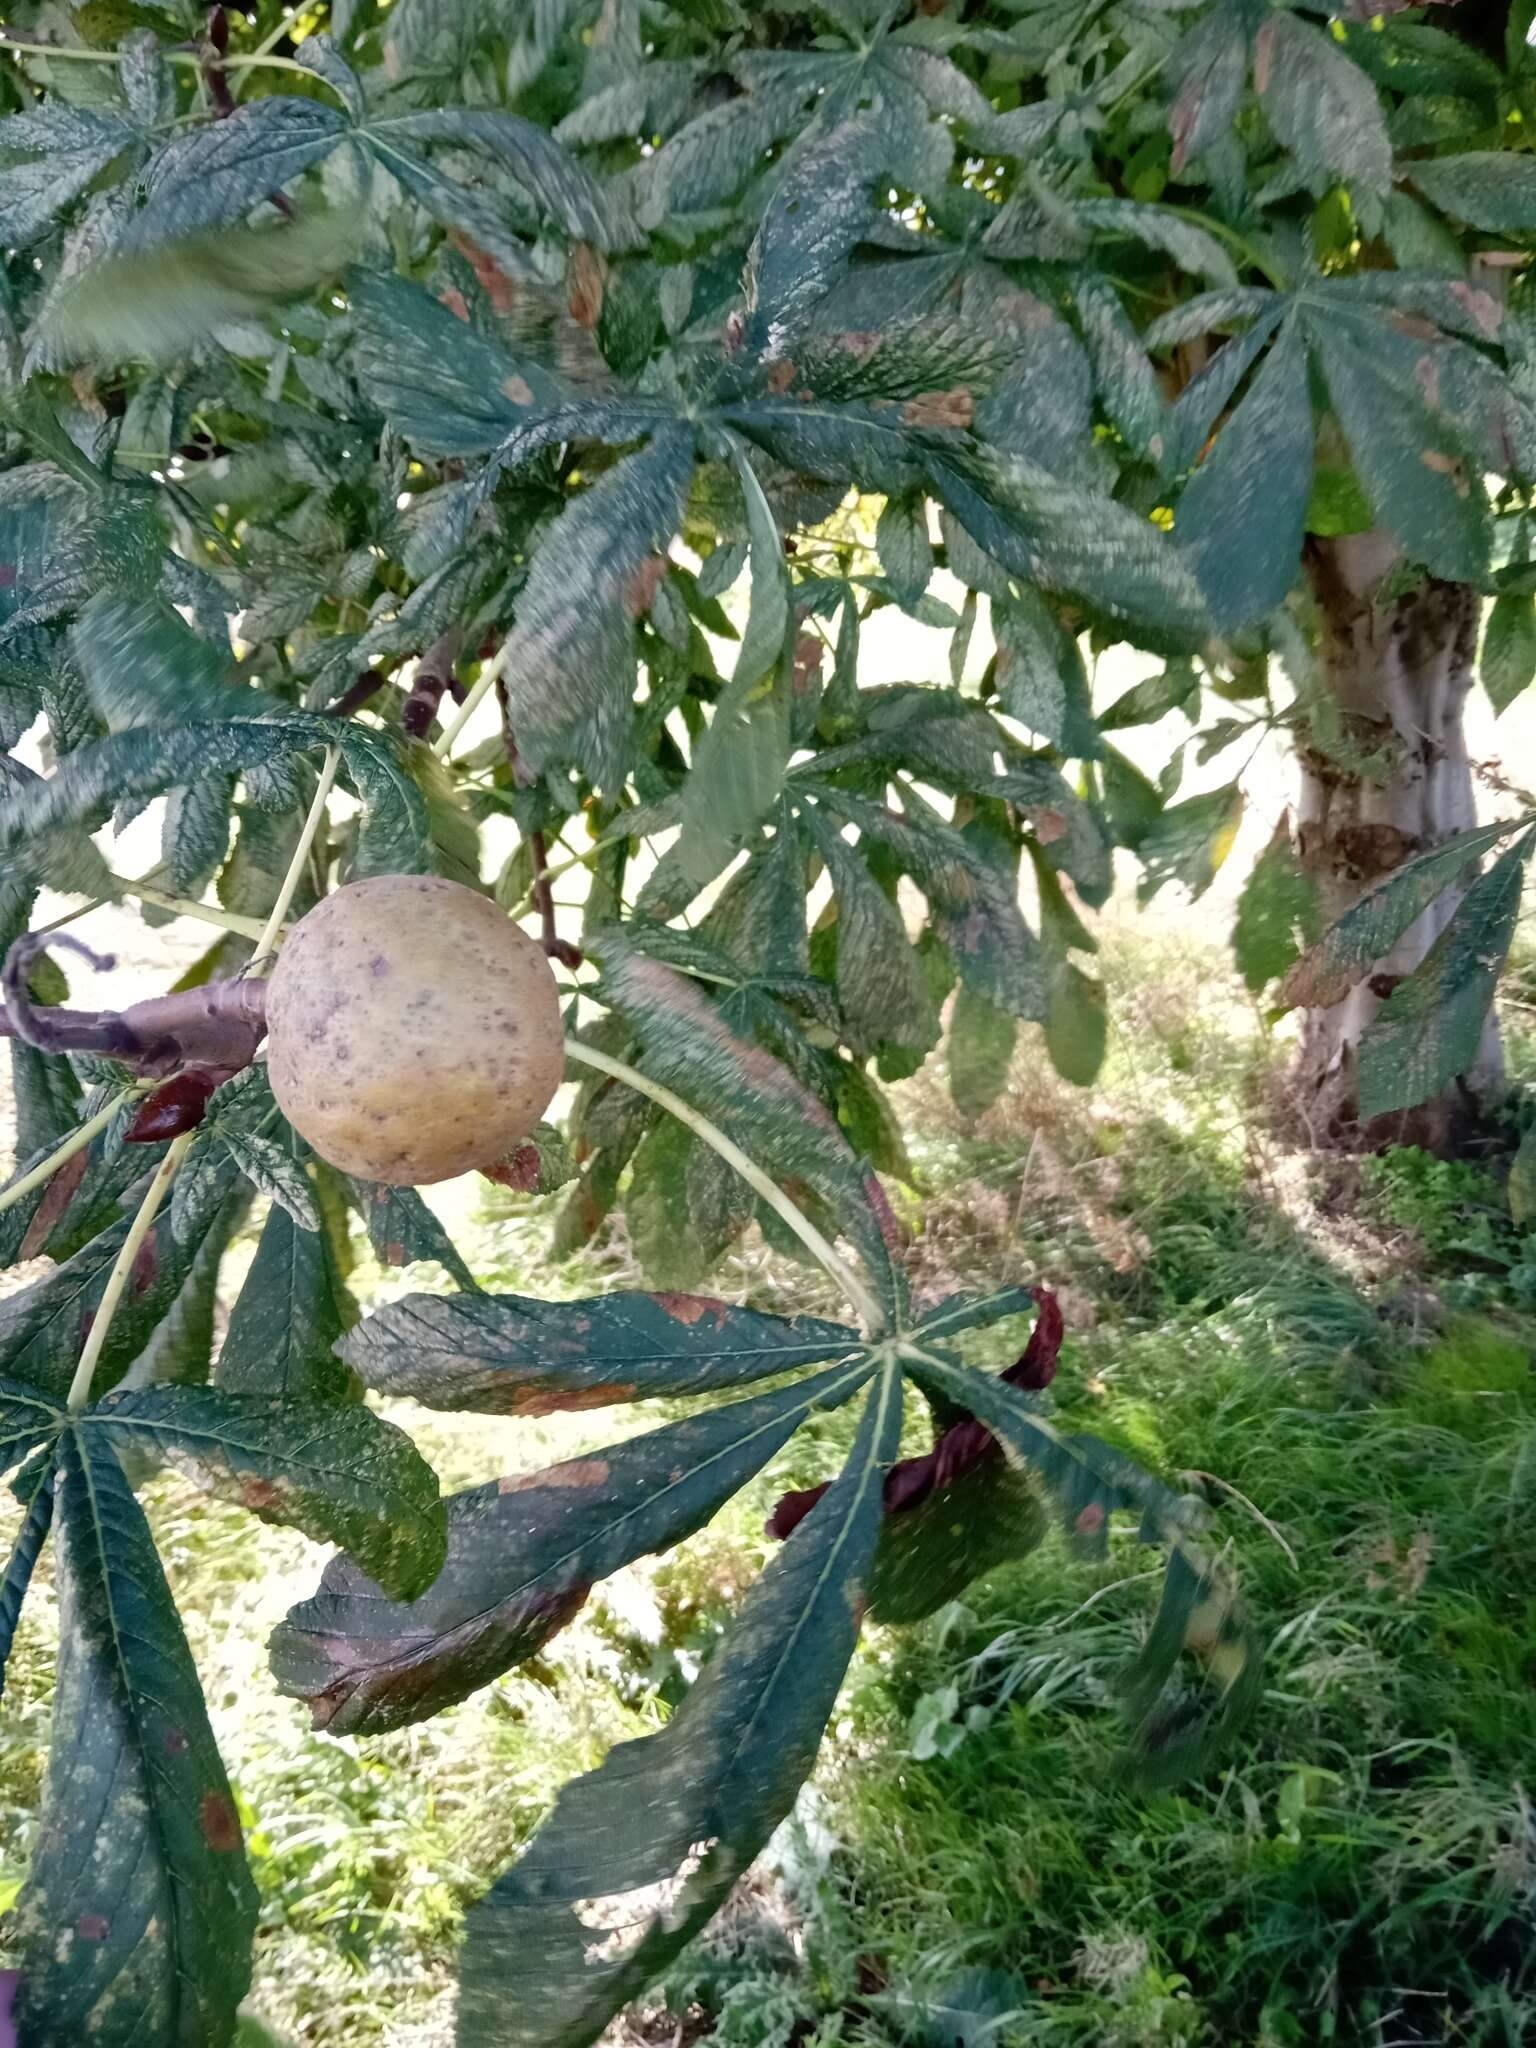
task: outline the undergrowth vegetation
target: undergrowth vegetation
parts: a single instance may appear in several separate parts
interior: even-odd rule
[[[1029,1068],[979,1123],[953,1111],[941,1069],[907,1085],[919,1289],[1043,1279],[1059,1291],[1069,1332],[1054,1396],[1062,1423],[1090,1429],[1208,1502],[1211,1543],[1226,1546],[1269,1652],[1263,1698],[1246,1731],[1206,1775],[1169,1787],[1138,1781],[1127,1760],[1117,1681],[1147,1628],[1149,1554],[1122,1531],[1106,1565],[1086,1566],[1054,1538],[912,1632],[871,1631],[856,1661],[815,1783],[731,1908],[616,2038],[737,2048],[1228,2045],[1476,2043],[1511,2048],[1536,2034],[1536,1824],[1527,1797],[1536,1749],[1536,1385],[1517,1252],[1498,1162],[1446,1168],[1408,1150],[1317,1169],[1271,1137],[1277,1055],[1261,1021],[1198,942],[1122,931],[1105,948],[1113,1020],[1105,1082],[1091,1098]],[[255,2004],[305,2048],[438,2048],[450,2038],[450,1980],[462,1908],[540,1823],[562,1781],[667,1717],[771,1547],[762,1522],[779,1493],[823,1478],[845,1446],[849,1419],[833,1414],[800,1435],[708,1530],[670,1556],[620,1572],[546,1654],[426,1725],[370,1740],[305,1735],[264,1672],[263,1637],[314,1572],[310,1546],[159,1481],[154,1522],[237,1782],[262,1898]],[[25,1633],[0,1750],[0,1908],[22,1879],[53,1673],[49,1614],[38,1608]],[[412,1412],[406,1420],[449,1486],[543,1464],[613,1432],[612,1418],[469,1419]],[[581,1293],[629,1276],[622,1224],[561,1270],[539,1269],[540,1206],[496,1190],[483,1207],[472,1258],[491,1283]],[[769,1307],[819,1307],[818,1279],[750,1240],[726,1281]],[[406,1284],[363,1259],[351,1279],[365,1300]]]

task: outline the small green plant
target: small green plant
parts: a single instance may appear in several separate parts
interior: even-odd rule
[[[1362,1178],[1371,1204],[1386,1223],[1417,1236],[1430,1271],[1450,1306],[1464,1309],[1493,1306],[1502,1301],[1522,1310],[1536,1309],[1536,1232],[1522,1227],[1512,1217],[1510,1200],[1488,1171],[1466,1161],[1442,1160],[1416,1147],[1396,1147],[1362,1162]]]

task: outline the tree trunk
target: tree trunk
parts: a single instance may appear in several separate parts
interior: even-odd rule
[[[1324,918],[1331,923],[1396,866],[1477,824],[1476,801],[1462,722],[1473,678],[1480,606],[1472,587],[1429,579],[1402,596],[1378,595],[1400,558],[1389,536],[1373,532],[1309,543],[1306,569],[1318,616],[1317,649],[1323,698],[1298,745],[1301,779],[1297,852],[1319,887]],[[1432,1102],[1361,1126],[1356,1105],[1356,1057],[1360,1036],[1398,982],[1420,963],[1458,905],[1462,892],[1452,889],[1427,910],[1343,1003],[1304,1013],[1296,1080],[1296,1107],[1314,1143],[1352,1148],[1391,1142],[1417,1144],[1445,1155],[1466,1142],[1478,1125],[1480,1103],[1503,1078],[1498,1026],[1491,1014],[1475,1065]]]

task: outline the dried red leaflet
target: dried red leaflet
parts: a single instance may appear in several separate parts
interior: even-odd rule
[[[893,1514],[911,1510],[973,1467],[1002,1457],[1001,1447],[990,1431],[973,1417],[945,1429],[926,1455],[898,1461],[887,1474],[883,1495],[884,1511]],[[1054,1379],[1064,1331],[1064,1320],[1057,1296],[1045,1288],[1032,1290],[1039,1311],[1025,1351],[1014,1365],[998,1376],[1006,1383],[1030,1391],[1042,1390]],[[770,1537],[786,1539],[828,1490],[826,1484],[782,1495],[765,1527]]]
[[[194,1129],[203,1121],[209,1099],[226,1075],[216,1070],[189,1067],[165,1082],[150,1095],[139,1109],[124,1137],[131,1143],[153,1143],[176,1137]]]

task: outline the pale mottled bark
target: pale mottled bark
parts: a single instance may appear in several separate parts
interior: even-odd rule
[[[1324,914],[1330,923],[1399,864],[1477,823],[1476,800],[1462,721],[1474,675],[1480,599],[1471,587],[1429,579],[1400,597],[1378,595],[1399,558],[1389,537],[1375,532],[1310,543],[1307,572],[1317,610],[1319,673],[1338,721],[1337,746],[1301,741],[1297,853],[1320,887]],[[1443,1150],[1454,1144],[1503,1073],[1497,1024],[1490,1018],[1475,1066],[1438,1101],[1390,1119],[1391,1130],[1362,1132],[1355,1118],[1355,1062],[1360,1036],[1396,983],[1419,964],[1453,913],[1462,892],[1450,891],[1427,911],[1343,1003],[1305,1013],[1297,1075],[1298,1106],[1319,1142],[1390,1137]]]

